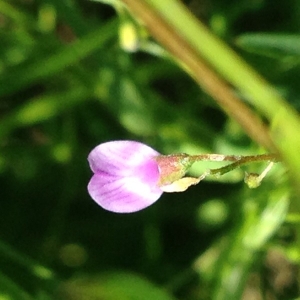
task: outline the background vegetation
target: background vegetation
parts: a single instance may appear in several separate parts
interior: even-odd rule
[[[299,228],[300,128],[296,110],[300,108],[299,94],[300,90],[300,2],[295,0],[231,0],[192,0],[180,5],[175,1],[123,1],[133,10],[131,15],[118,0],[98,2],[69,0],[0,0],[0,224],[0,300],[61,299],[71,300],[150,299],[162,300],[175,299],[297,299],[299,295],[300,232]],[[206,180],[183,193],[163,195],[156,204],[136,214],[115,214],[103,210],[90,199],[86,187],[91,175],[86,158],[92,148],[104,141],[130,139],[144,142],[165,154],[183,152],[189,153],[256,154],[278,150],[284,161],[275,166],[258,189],[249,189],[243,182],[245,171],[261,173],[266,164],[254,164],[213,180]],[[162,33],[165,26],[153,23],[155,16],[168,24],[173,37],[168,41]],[[209,167],[217,167],[221,164],[198,163],[191,172],[198,175]],[[228,106],[233,97],[242,105],[241,110]],[[242,124],[247,117],[244,106],[251,111],[250,124]],[[233,55],[230,48],[246,61],[255,72]],[[258,116],[265,121],[266,127],[259,127]],[[230,93],[216,93],[221,86]],[[191,62],[186,54],[195,53],[195,57]],[[184,42],[176,46],[176,36]],[[226,105],[219,100],[227,99]]]

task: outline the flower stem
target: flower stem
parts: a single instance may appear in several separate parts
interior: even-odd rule
[[[273,167],[274,163],[275,162],[271,161],[261,174],[258,176],[257,181],[260,182],[262,181],[271,169]]]
[[[222,175],[235,169],[245,164],[247,164],[253,162],[268,161],[272,161],[274,160],[269,158],[271,157],[268,155],[258,155],[256,156],[246,156],[235,162],[220,168],[214,169],[210,169],[209,171],[209,175]]]
[[[243,164],[250,162],[271,161],[278,162],[280,159],[278,155],[270,153],[271,154],[250,155],[246,156],[236,155],[232,155],[212,154],[206,154],[194,155],[188,156],[192,163],[193,162],[206,161],[210,161],[219,162],[224,161],[239,162]]]
[[[279,155],[273,154],[264,154],[258,155],[240,156],[230,155],[212,154],[205,154],[201,155],[194,155],[189,158],[195,162],[204,161],[218,161],[216,162],[225,161],[231,161],[232,163],[222,167],[214,169],[210,169],[206,171],[202,176],[201,174],[201,179],[202,179],[209,175],[217,175],[219,176],[229,172],[243,165],[248,164],[254,162],[260,162],[267,161],[276,162],[280,161]]]

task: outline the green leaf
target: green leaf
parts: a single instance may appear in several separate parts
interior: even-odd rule
[[[160,300],[174,300],[174,298],[165,291],[156,286],[146,279],[136,274],[124,272],[113,272],[111,273],[107,273],[99,276],[91,277],[83,277],[69,281],[61,287],[59,293],[61,293],[66,297],[63,299],[72,299],[76,294],[76,299],[111,300],[147,300],[151,299]]]
[[[261,54],[270,55],[274,56],[275,55],[291,55],[300,56],[300,35],[283,34],[261,33],[250,33],[239,36],[236,40],[236,44],[240,47],[248,51],[249,51]]]
[[[9,299],[28,300],[33,300],[33,298],[16,283],[4,274],[0,272],[0,299]]]
[[[19,67],[12,70],[8,70],[3,76],[0,76],[0,95],[6,95],[19,90],[39,80],[52,76],[91,54],[97,50],[101,49],[107,41],[115,35],[116,29],[116,20],[114,19],[99,28],[100,29],[95,30],[78,40],[68,47],[63,46],[56,53],[37,61],[34,61],[28,66]]]
[[[66,92],[66,91],[51,94],[42,96],[31,100],[26,103],[15,111],[12,112],[4,117],[0,122],[0,136],[2,137],[6,135],[15,128],[27,126],[35,124],[46,120],[61,114],[64,111],[83,102],[90,92],[86,88],[79,87]]]
[[[242,293],[252,266],[256,261],[260,252],[263,249],[285,220],[289,205],[289,194],[285,188],[280,188],[270,192],[268,188],[265,193],[258,194],[255,199],[249,198],[244,204],[244,214],[241,218],[241,222],[232,234],[231,239],[227,247],[226,252],[220,255],[220,259],[217,267],[219,272],[219,276],[215,289],[215,299],[240,299]]]
[[[109,5],[114,6],[119,5],[121,4],[120,0],[94,0],[92,1],[99,2]]]

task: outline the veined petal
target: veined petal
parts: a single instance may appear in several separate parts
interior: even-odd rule
[[[134,173],[138,167],[150,158],[160,155],[157,151],[146,145],[135,141],[111,141],[99,145],[92,150],[88,157],[89,162],[91,170],[95,173],[100,172],[104,172],[108,174],[116,175],[121,176],[127,176]]]
[[[98,173],[93,175],[88,185],[88,191],[92,198],[102,207],[107,210],[119,213],[125,213],[136,212],[149,206],[155,202],[161,195],[163,191],[155,185],[148,184],[148,182],[142,181],[138,176],[121,177],[117,177],[104,173]]]
[[[92,150],[88,158],[90,166],[94,174],[88,185],[88,191],[92,198],[101,206],[105,209],[115,212],[124,213],[134,212],[142,209],[154,203],[160,197],[163,192],[158,185],[160,176],[158,164],[155,158],[160,154],[150,147],[141,143],[133,141],[114,141],[101,144]]]

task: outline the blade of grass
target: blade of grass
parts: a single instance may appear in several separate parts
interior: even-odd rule
[[[18,285],[12,280],[4,274],[0,272],[0,291],[1,289],[0,295],[0,299],[10,299],[29,300],[33,300],[34,298],[32,297]],[[8,292],[8,298],[6,298]]]
[[[285,219],[289,204],[288,194],[283,190],[278,191],[272,191],[266,204],[263,208],[259,208],[260,203],[255,200],[248,200],[244,217],[241,219],[241,223],[235,232],[232,233],[231,240],[226,249],[226,253],[220,254],[220,259],[215,267],[217,269],[216,284],[214,290],[214,300],[241,299],[242,294],[250,271],[254,263],[263,249]]]
[[[291,55],[291,56],[300,57],[300,35],[296,34],[290,34],[268,33],[246,33],[248,34],[243,34],[236,39],[236,44],[241,48],[251,52],[252,51],[255,53],[268,55],[268,56],[272,55],[275,57],[279,57]]]
[[[15,111],[8,114],[0,120],[0,137],[2,138],[8,135],[14,128],[32,125],[46,120],[60,114],[64,111],[72,107],[81,103],[89,96],[91,92],[87,89],[82,87],[78,87],[67,91],[45,95],[31,100],[26,103]]]
[[[35,62],[24,68],[19,67],[16,69],[7,72],[2,76],[0,78],[0,94],[1,96],[16,92],[25,87],[39,80],[41,80],[53,75],[61,71],[96,51],[104,47],[105,43],[114,36],[117,28],[117,23],[116,19],[111,20],[96,30],[76,41],[71,46],[63,46],[54,54],[41,60]]]
[[[33,17],[32,17],[28,14],[26,14],[17,9],[12,5],[8,3],[5,1],[0,1],[0,13],[9,18],[15,22],[19,24],[25,24],[26,27],[33,28],[35,24],[35,21]]]
[[[0,256],[5,257],[6,260],[11,261],[27,269],[29,273],[39,278],[50,280],[54,282],[56,281],[55,274],[49,269],[43,266],[34,260],[16,250],[12,247],[3,241],[0,240]]]

